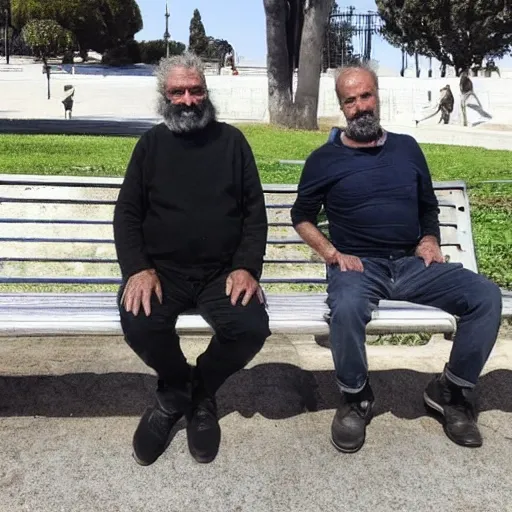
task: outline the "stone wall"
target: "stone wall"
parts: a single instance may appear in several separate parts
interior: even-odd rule
[[[455,108],[451,120],[452,124],[460,124],[460,98],[457,78],[421,78],[383,77],[380,81],[381,117],[384,123],[395,124],[410,124],[427,113],[436,105],[441,87],[449,83],[455,97]],[[268,121],[267,88],[267,75],[260,76],[208,77],[208,84],[214,101],[222,118],[237,120]],[[474,89],[484,108],[492,117],[491,123],[504,124],[512,124],[512,78],[473,78]],[[340,117],[340,109],[334,90],[334,77],[324,74],[321,78],[318,117]],[[432,122],[438,122],[436,117]],[[431,100],[429,103],[429,91]]]
[[[21,65],[22,71],[14,73],[0,72],[0,116],[8,118],[63,118],[63,110],[61,102],[64,84],[72,83],[76,89],[74,115],[80,118],[122,118],[155,119],[156,89],[155,78],[150,76],[122,76],[52,75],[52,100],[46,99],[46,80],[41,71],[41,65]],[[436,104],[440,88],[449,83],[455,95],[456,105],[452,120],[453,124],[460,124],[458,85],[458,78],[421,78],[384,77],[380,78],[381,116],[384,123],[394,125],[414,125],[414,120],[424,115]],[[233,121],[264,122],[269,121],[268,106],[268,86],[266,73],[261,70],[259,74],[231,76],[207,76],[207,82],[220,118]],[[485,108],[493,117],[492,124],[512,125],[512,78],[494,78],[472,78],[475,90]],[[321,76],[318,117],[340,118],[340,110],[334,90],[334,76],[325,74]],[[432,100],[429,105],[428,96],[430,90]]]

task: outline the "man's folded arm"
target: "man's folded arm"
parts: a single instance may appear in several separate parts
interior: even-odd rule
[[[252,151],[247,141],[243,137],[242,146],[243,175],[242,177],[243,227],[241,241],[233,257],[232,264],[233,270],[244,269],[248,271],[258,280],[261,276],[267,240],[268,225],[263,190],[258,171]]]
[[[143,164],[146,150],[143,138],[141,138],[136,145],[131,158],[119,193],[114,212],[114,237],[117,256],[124,280],[138,272],[152,267],[150,259],[146,253],[142,229],[142,225],[145,213],[145,207],[143,183]]]

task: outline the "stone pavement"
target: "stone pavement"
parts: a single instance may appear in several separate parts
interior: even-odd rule
[[[481,379],[481,425],[485,443],[482,449],[470,450],[453,445],[445,436],[438,421],[426,413],[421,400],[423,389],[433,373],[441,370],[451,345],[439,337],[425,347],[369,347],[371,375],[377,398],[376,416],[368,428],[367,444],[355,455],[340,454],[329,444],[329,428],[337,403],[337,392],[332,379],[332,362],[329,350],[313,343],[310,337],[273,337],[249,367],[230,378],[218,393],[223,441],[217,459],[209,465],[199,465],[189,456],[182,422],[168,450],[153,466],[142,468],[131,459],[131,439],[139,418],[149,400],[156,379],[119,338],[3,339],[0,345],[0,475],[0,512],[104,512],[181,512],[186,510],[224,512],[428,511],[501,512],[512,511],[512,341],[510,330],[504,331]],[[184,339],[186,356],[192,361],[208,341],[199,338]]]

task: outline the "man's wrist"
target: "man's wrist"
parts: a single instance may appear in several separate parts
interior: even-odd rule
[[[426,235],[422,237],[419,242],[418,245],[421,245],[425,243],[435,243],[436,245],[440,245],[439,244],[437,237],[433,235]]]
[[[257,281],[259,281],[259,277],[258,272],[254,269],[249,268],[245,267],[237,267],[232,269],[230,273],[231,273],[239,271],[243,271],[246,272]]]
[[[335,257],[338,252],[336,248],[332,246],[325,251],[321,255],[324,260],[327,264],[331,264],[335,262]]]

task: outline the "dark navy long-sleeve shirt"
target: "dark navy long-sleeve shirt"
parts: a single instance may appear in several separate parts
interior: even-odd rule
[[[329,235],[331,242],[340,252],[361,257],[391,257],[395,254],[412,254],[420,239],[427,235],[433,235],[440,241],[438,202],[433,189],[430,173],[424,156],[417,142],[411,136],[389,133],[383,145],[370,148],[353,148],[343,145],[339,139],[327,143],[312,153],[306,162],[300,180],[297,197],[291,213],[294,226],[306,220],[316,225],[318,215],[323,205],[329,224]]]

